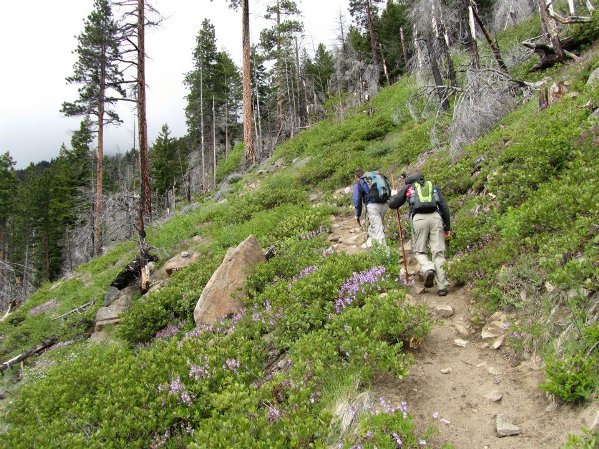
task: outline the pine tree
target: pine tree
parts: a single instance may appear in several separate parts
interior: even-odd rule
[[[74,66],[74,74],[66,79],[68,83],[80,84],[79,93],[79,98],[73,102],[64,102],[61,111],[68,116],[91,116],[96,118],[95,124],[97,128],[96,182],[94,223],[95,243],[95,253],[99,255],[102,251],[102,186],[104,128],[105,124],[115,124],[120,123],[119,117],[110,107],[126,95],[123,86],[123,75],[119,68],[120,53],[119,44],[120,35],[118,26],[112,15],[111,7],[108,0],[94,0],[94,9],[84,22],[84,29],[78,38],[79,42],[76,51],[78,58]]]
[[[355,22],[358,26],[365,30],[369,38],[371,57],[371,63],[377,67],[380,65],[380,59],[379,54],[380,50],[378,38],[378,32],[376,28],[376,23],[378,11],[378,4],[384,0],[350,0],[349,4],[350,8],[349,11]]]

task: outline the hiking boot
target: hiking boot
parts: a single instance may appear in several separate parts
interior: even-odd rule
[[[438,295],[441,296],[446,296],[448,294],[448,290],[445,288],[443,288],[438,290]]]
[[[435,271],[433,270],[427,270],[424,276],[424,286],[425,288],[429,288],[433,286],[434,285]]]

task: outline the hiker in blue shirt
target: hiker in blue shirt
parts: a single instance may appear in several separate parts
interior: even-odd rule
[[[387,179],[377,171],[365,173],[361,168],[357,168],[354,173],[355,177],[355,182],[353,186],[353,203],[356,211],[355,215],[358,225],[361,225],[362,204],[366,204],[366,211],[369,221],[368,232],[371,242],[386,247],[386,242],[383,223],[385,214],[388,209],[386,202],[390,195],[390,190]]]

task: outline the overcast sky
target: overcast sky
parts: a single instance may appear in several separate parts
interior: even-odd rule
[[[93,4],[93,0],[0,0],[0,154],[8,151],[17,163],[17,168],[24,168],[31,162],[49,160],[57,155],[62,142],[70,147],[71,132],[79,128],[80,118],[66,118],[59,112],[62,102],[77,99],[77,85],[66,85],[65,78],[72,74],[78,35],[83,31],[83,20],[90,14]],[[215,26],[218,47],[228,51],[239,65],[241,61],[241,14],[228,9],[226,0],[149,0],[167,20],[160,27],[149,31],[146,40],[146,49],[149,59],[146,64],[148,130],[150,145],[154,141],[162,125],[166,122],[172,131],[171,137],[179,137],[186,134],[184,113],[186,89],[182,82],[184,74],[192,68],[191,57],[196,35],[204,18],[209,18]],[[334,45],[338,34],[340,13],[347,18],[349,0],[296,0],[304,16],[306,46],[311,49],[321,42],[330,47]],[[130,105],[119,107],[118,112],[125,123],[118,127],[108,127],[106,132],[105,151],[110,154],[127,151],[133,144],[133,111]],[[260,30],[266,26],[262,17],[269,0],[250,0],[252,43],[257,41]]]

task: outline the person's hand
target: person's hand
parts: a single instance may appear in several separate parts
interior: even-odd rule
[[[452,232],[450,231],[444,231],[444,238],[447,239],[451,238],[452,234]]]
[[[362,226],[361,225],[360,217],[358,216],[356,217],[356,221],[358,225],[358,226]]]

